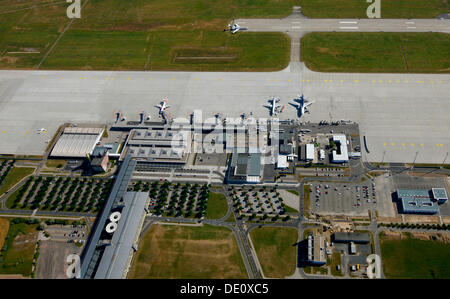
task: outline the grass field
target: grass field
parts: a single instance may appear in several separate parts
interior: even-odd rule
[[[301,60],[312,70],[326,72],[365,72],[422,73],[450,73],[450,35],[441,33],[335,33],[311,33],[304,36],[301,41]]]
[[[5,218],[0,218],[0,249],[3,247],[5,240],[6,237],[9,229],[9,220]]]
[[[399,0],[381,0],[381,18],[434,18],[441,14],[449,12],[450,6],[448,0],[409,0],[405,1]],[[366,12],[367,8],[370,4],[365,1],[357,0],[300,0],[303,14],[312,18],[367,18]]]
[[[343,276],[342,270],[341,259],[341,253],[339,252],[333,252],[331,258],[330,266],[331,274],[334,276]],[[337,270],[337,266],[340,265],[341,265],[341,270],[339,271]]]
[[[0,187],[0,195],[1,195],[12,187],[21,180],[28,175],[32,174],[34,172],[35,168],[29,167],[13,167],[8,174],[3,182]]]
[[[61,168],[65,166],[66,164],[66,160],[55,160],[51,159],[46,161],[45,166],[51,168]]]
[[[450,279],[450,244],[446,244],[440,241],[422,240],[409,237],[401,239],[396,239],[380,235],[381,247],[381,255],[384,275],[388,278],[400,278],[423,279],[427,278],[446,279]]]
[[[238,279],[247,278],[245,267],[235,239],[231,231],[226,228],[209,226],[207,225],[199,227],[175,226],[152,225],[143,237],[141,241],[133,262],[128,278],[159,278],[200,279]]]
[[[218,193],[210,192],[208,198],[207,204],[207,208],[205,218],[212,219],[218,219],[223,217],[227,214],[228,206],[227,201],[225,195],[221,193]]]
[[[255,2],[244,0],[225,0],[221,1],[199,0],[136,1],[99,0],[90,2],[82,9],[81,18],[74,21],[45,61],[41,64],[41,69],[132,70],[245,70],[277,70],[286,67],[288,62],[290,42],[287,36],[280,33],[249,33],[233,35],[222,31],[231,19],[242,17],[261,17],[280,18],[290,14],[293,6],[299,0],[268,0]],[[66,16],[67,3],[12,12],[27,5],[11,0],[0,1],[0,68],[8,69],[15,68],[27,69],[35,67],[39,63],[63,30],[70,20]],[[221,57],[233,56],[233,60],[213,59],[179,59],[179,54],[188,52],[193,49],[199,53]]]
[[[0,264],[0,274],[20,274],[24,276],[30,276],[31,274],[33,255],[34,255],[37,238],[36,224],[31,224],[19,223],[17,224],[11,224],[8,231],[8,238],[5,243],[6,247],[6,251],[3,252],[2,256],[2,260]]]
[[[256,250],[257,255],[265,276],[271,278],[283,278],[294,273],[296,266],[297,248],[294,244],[298,241],[298,231],[294,228],[286,228],[264,227],[262,228],[253,229],[250,233],[251,238]]]

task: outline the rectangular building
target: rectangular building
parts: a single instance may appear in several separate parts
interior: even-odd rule
[[[432,190],[406,189],[397,189],[397,195],[398,203],[400,212],[407,214],[427,214],[431,215],[439,212],[438,205],[437,201],[433,199],[433,194]]]
[[[95,147],[100,140],[104,131],[103,127],[99,128],[93,127],[66,127],[53,148],[50,154],[50,157],[78,158],[87,158],[88,155],[91,155]]]
[[[262,155],[260,152],[258,153],[239,152],[239,149],[235,148],[232,155],[228,170],[227,177],[227,181],[230,183],[260,183],[262,176],[263,169],[262,164]]]
[[[332,162],[335,163],[348,163],[349,159],[348,151],[347,146],[347,140],[346,136],[342,134],[343,135],[333,135],[332,139],[335,143],[337,147],[337,150],[333,150],[332,153]]]

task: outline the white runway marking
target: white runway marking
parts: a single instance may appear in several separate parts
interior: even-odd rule
[[[409,29],[416,29],[418,27],[406,27]]]
[[[355,21],[341,21],[338,23],[347,24],[356,24],[359,22]]]
[[[343,29],[357,30],[359,28],[357,27],[342,27],[342,26],[338,28]]]
[[[298,26],[292,26],[292,29],[300,29],[302,27]]]

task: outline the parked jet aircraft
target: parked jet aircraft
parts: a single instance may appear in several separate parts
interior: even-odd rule
[[[309,111],[307,107],[314,103],[314,101],[306,101],[304,98],[303,94],[300,96],[299,94],[298,98],[294,99],[294,103],[289,103],[293,106],[297,108],[298,112],[298,117],[301,117],[303,114],[308,113],[309,113]]]
[[[280,99],[276,97],[271,97],[273,98],[269,100],[270,105],[265,105],[263,106],[269,109],[270,109],[270,115],[272,116],[277,115],[278,112],[282,112],[285,106],[281,107],[283,105],[279,104],[280,100]],[[281,108],[281,109],[278,108],[282,107]]]
[[[171,105],[167,105],[167,100],[165,97],[162,102],[158,105],[156,107],[160,109],[160,110],[159,114],[163,114],[163,112],[165,112],[170,106]]]

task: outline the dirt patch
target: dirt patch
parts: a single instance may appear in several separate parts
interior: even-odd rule
[[[0,274],[0,279],[27,279],[27,277],[25,277],[19,274]]]
[[[0,248],[2,248],[4,244],[6,236],[7,236],[9,228],[9,220],[1,218],[0,219]]]
[[[439,217],[437,216],[427,216],[419,215],[421,216],[415,215],[404,215],[405,222],[408,223],[432,223],[439,224],[440,222]]]
[[[18,57],[4,56],[0,58],[0,62],[5,62],[9,64],[13,64],[17,62],[19,58]]]

